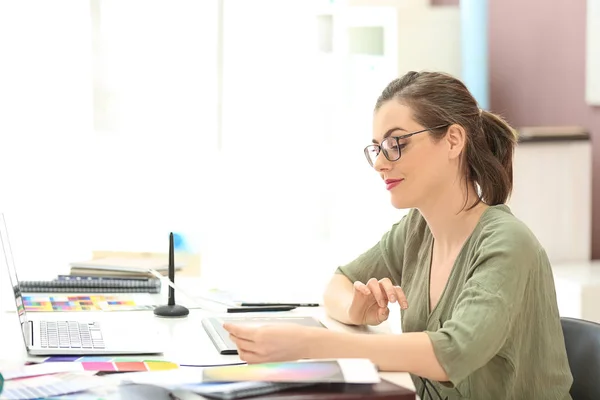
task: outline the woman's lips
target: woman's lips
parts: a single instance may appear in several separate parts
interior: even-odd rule
[[[387,191],[392,189],[403,181],[403,179],[387,179],[385,181]]]

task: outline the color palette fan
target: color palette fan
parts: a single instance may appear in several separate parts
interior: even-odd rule
[[[319,360],[317,361],[265,363],[261,364],[241,365],[228,366],[209,368],[203,369],[203,382],[228,382],[251,381],[288,382],[344,382],[344,375],[338,363],[333,360]]]
[[[86,295],[60,296],[40,296],[30,295],[28,296],[23,296],[23,301],[25,308],[28,312],[48,312],[57,311],[61,312],[70,311],[122,311],[145,310],[152,310],[155,306],[138,304],[133,298],[124,296],[116,295],[104,296],[106,295]]]

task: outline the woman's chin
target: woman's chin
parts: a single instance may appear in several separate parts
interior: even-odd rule
[[[405,198],[396,195],[396,196],[392,195],[391,202],[392,206],[397,209],[403,209],[414,208],[412,202]]]

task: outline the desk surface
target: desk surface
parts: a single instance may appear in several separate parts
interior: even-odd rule
[[[212,314],[200,309],[191,309],[188,317],[180,319],[167,319],[154,316],[152,311],[75,312],[54,312],[46,313],[36,312],[34,317],[50,320],[81,319],[98,321],[104,325],[117,324],[122,327],[123,334],[128,334],[126,326],[135,326],[137,330],[148,326],[150,330],[159,330],[162,338],[166,342],[163,356],[152,356],[153,359],[163,359],[183,365],[210,365],[241,362],[237,355],[220,355],[201,325],[202,318]],[[10,363],[22,364],[28,360],[35,360],[36,358],[27,354],[21,334],[17,315],[13,310],[0,312],[0,326],[2,326],[2,339],[0,343],[0,365]],[[326,316],[322,308],[302,308],[286,313],[277,313],[277,315],[291,314],[296,315],[312,315],[318,317],[329,329],[364,332],[366,334],[372,334],[392,332],[386,324],[376,327],[353,328],[339,323]],[[408,373],[391,373],[385,372],[380,374],[382,378],[414,390],[414,385]],[[147,359],[149,356],[141,356],[140,359]]]

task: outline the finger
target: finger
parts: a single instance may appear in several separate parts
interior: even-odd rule
[[[249,364],[259,363],[261,359],[258,355],[250,351],[240,350],[238,348],[238,355],[241,360]]]
[[[373,295],[380,307],[386,307],[387,305],[387,296],[384,295],[380,287],[378,279],[372,278],[367,282],[367,286]]]
[[[367,296],[369,296],[371,293],[367,286],[363,283],[359,281],[355,281],[354,283],[354,287],[356,291]]]
[[[245,326],[236,325],[228,323],[224,323],[223,328],[231,334],[237,337],[242,338],[249,340],[253,339],[256,329],[256,328]]]
[[[397,299],[396,291],[393,284],[389,278],[384,278],[379,281],[380,286],[382,290],[385,294],[387,298],[390,302],[394,303]]]
[[[241,352],[248,353],[252,353],[260,356],[261,352],[259,346],[254,342],[244,339],[235,336],[230,334],[229,337],[231,341],[235,344],[238,350],[238,356]]]
[[[254,342],[245,339],[241,339],[232,335],[229,335],[229,339],[234,343],[238,350],[238,355],[245,354],[251,354],[257,357],[260,357],[264,351],[261,351],[261,346],[259,346]],[[244,361],[248,361],[245,358]]]
[[[389,308],[387,307],[380,307],[378,310],[377,315],[378,322],[381,323],[387,320],[389,316]]]
[[[251,348],[257,345],[256,344],[256,343],[250,340],[239,337],[233,334],[230,334],[229,337],[237,346],[243,345],[247,348]]]
[[[403,290],[400,286],[396,286],[394,287],[398,300],[398,302],[403,310],[408,308],[408,303],[407,299]]]

